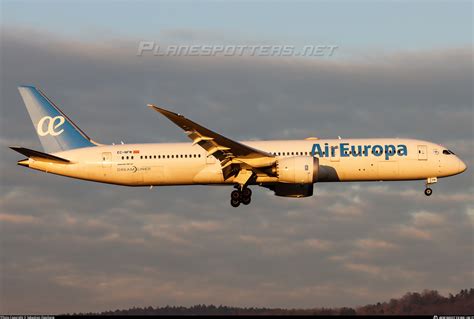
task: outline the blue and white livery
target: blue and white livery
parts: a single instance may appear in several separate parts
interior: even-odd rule
[[[249,186],[256,185],[271,189],[277,196],[294,197],[312,196],[314,183],[328,182],[371,181],[426,180],[425,195],[432,195],[431,184],[436,183],[438,178],[459,174],[466,170],[466,164],[451,151],[440,145],[423,140],[390,138],[350,139],[320,139],[312,137],[303,140],[235,141],[212,131],[180,115],[150,104],[151,109],[165,116],[183,130],[193,143],[132,144],[104,145],[94,142],[36,87],[22,85],[19,89],[43,148],[43,152],[20,147],[10,147],[28,158],[18,161],[19,165],[46,172],[79,179],[128,186],[204,185],[221,184],[232,185],[236,188],[231,193],[231,205],[237,208],[240,204],[249,205],[252,193]]]

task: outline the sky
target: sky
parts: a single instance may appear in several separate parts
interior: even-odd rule
[[[33,171],[15,164],[23,158],[6,147],[16,145],[42,150],[16,87],[28,83],[39,87],[92,138],[100,143],[190,142],[180,129],[145,106],[150,102],[173,110],[235,140],[262,139],[301,139],[309,136],[328,137],[408,137],[430,140],[447,146],[470,166],[474,167],[473,119],[472,2],[385,1],[285,2],[174,2],[80,1],[64,4],[58,1],[1,1],[2,23],[0,77],[1,88],[0,109],[0,313],[49,313],[101,311],[139,306],[210,304],[235,306],[304,307],[356,306],[396,298],[407,292],[434,288],[445,294],[474,286],[473,172],[470,168],[463,174],[438,181],[430,198],[423,195],[424,181],[316,184],[314,197],[299,200],[275,197],[270,191],[254,187],[252,205],[235,209],[229,206],[229,188],[216,186],[131,188],[80,181]],[[211,57],[135,55],[140,40],[171,44],[240,44],[337,45],[334,56],[318,57],[219,56]]]

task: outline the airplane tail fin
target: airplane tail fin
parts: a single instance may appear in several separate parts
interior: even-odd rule
[[[97,146],[99,144],[93,141],[76,125],[40,90],[32,86],[19,86],[18,88],[29,114],[41,143],[45,152],[52,153],[72,149]]]

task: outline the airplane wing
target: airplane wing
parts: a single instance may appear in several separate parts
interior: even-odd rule
[[[214,156],[221,162],[221,166],[224,174],[224,179],[237,175],[237,182],[245,181],[243,184],[252,178],[258,169],[273,166],[277,159],[271,154],[261,150],[256,149],[228,138],[210,130],[186,118],[182,115],[169,111],[151,104],[147,104],[150,108],[162,114],[178,126],[183,129],[189,138],[193,141],[193,145],[198,144],[208,152],[208,156]]]

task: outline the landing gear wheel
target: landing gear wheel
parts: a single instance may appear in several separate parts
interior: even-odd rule
[[[238,207],[240,204],[241,203],[240,200],[232,199],[231,200],[231,206],[234,207]]]
[[[424,192],[426,196],[431,196],[433,191],[432,190],[432,189],[428,187],[429,188],[426,188]]]
[[[231,199],[234,200],[240,201],[241,197],[241,192],[237,190],[235,190],[231,192]]]
[[[242,197],[248,197],[250,198],[252,194],[252,193],[251,189],[246,187],[247,188],[243,188],[242,192],[240,193],[242,193]]]
[[[242,201],[241,199],[242,204],[246,205],[250,204],[251,200],[251,197],[242,197]]]

